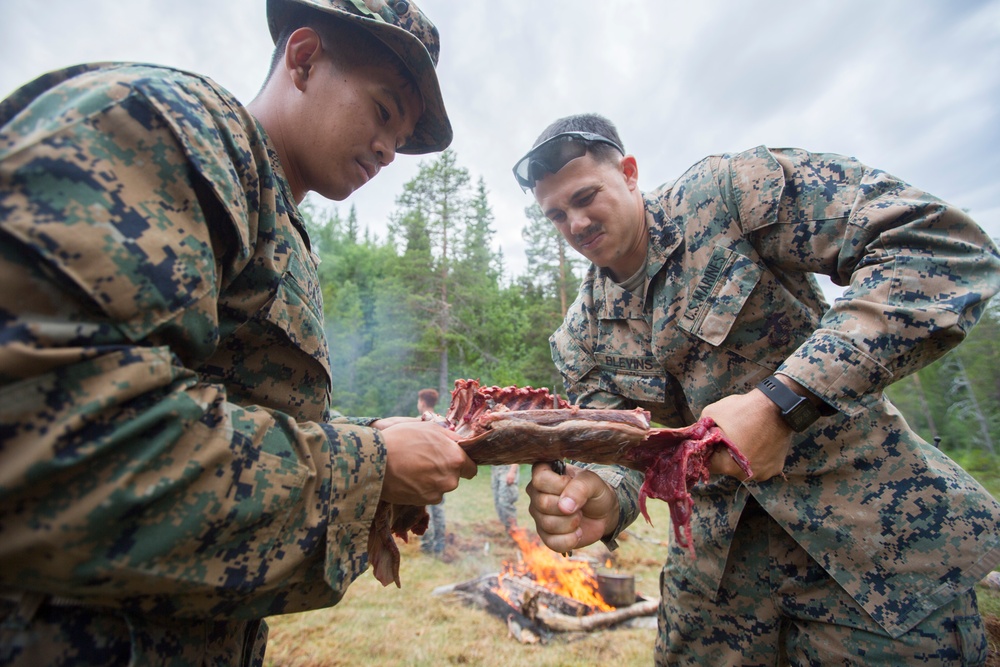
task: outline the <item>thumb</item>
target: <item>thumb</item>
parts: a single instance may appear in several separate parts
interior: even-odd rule
[[[591,471],[570,467],[566,474],[572,478],[562,491],[558,504],[559,510],[568,515],[587,507],[587,514],[600,513],[603,508],[597,506],[609,495],[614,495],[604,480]]]

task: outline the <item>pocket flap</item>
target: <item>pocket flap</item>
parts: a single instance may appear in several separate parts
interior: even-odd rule
[[[725,340],[744,305],[761,278],[762,268],[750,259],[731,250],[716,246],[697,285],[693,289],[684,313],[678,324],[680,328],[715,346],[719,345]]]

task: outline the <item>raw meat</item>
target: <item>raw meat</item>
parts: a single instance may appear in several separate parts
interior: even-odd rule
[[[724,447],[748,476],[752,474],[748,461],[707,417],[683,429],[650,428],[648,411],[640,410],[582,409],[543,389],[508,387],[480,387],[477,380],[457,380],[446,416],[424,415],[464,436],[459,444],[478,465],[505,465],[569,459],[586,463],[615,464],[646,472],[639,499],[640,508],[647,521],[646,498],[651,497],[668,502],[677,543],[694,553],[690,524],[692,501],[688,488],[696,482],[708,480],[708,460]],[[376,578],[386,586],[392,580],[398,585],[399,552],[391,535],[407,539],[409,530],[421,535],[428,524],[424,508],[406,508],[380,503],[369,539],[369,554]]]
[[[734,444],[729,441],[711,419],[704,418],[689,426],[678,429],[651,429],[643,443],[629,451],[629,457],[635,457],[635,464],[630,466],[645,471],[645,477],[639,493],[639,507],[647,522],[652,523],[646,509],[646,497],[652,497],[666,501],[669,506],[672,526],[679,545],[688,549],[693,558],[695,554],[690,524],[693,501],[689,489],[696,482],[709,480],[708,463],[711,457],[723,447],[728,448],[729,453],[748,477],[752,475],[749,462]]]

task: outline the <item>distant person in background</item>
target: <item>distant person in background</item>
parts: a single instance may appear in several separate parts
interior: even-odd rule
[[[497,515],[509,535],[517,525],[516,502],[518,492],[519,468],[518,464],[491,466],[491,486]]]
[[[438,401],[439,395],[437,390],[430,388],[419,390],[418,395],[418,416],[422,416],[426,412],[434,412]]]
[[[439,503],[427,507],[430,518],[428,528],[421,539],[421,549],[423,553],[439,558],[443,555],[445,544],[446,532],[445,511],[444,507],[445,501],[443,497]],[[417,404],[418,416],[422,416],[425,412],[434,412],[439,398],[439,392],[432,388],[426,388],[419,391]]]

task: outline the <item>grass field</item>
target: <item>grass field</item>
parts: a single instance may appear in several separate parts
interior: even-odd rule
[[[423,556],[416,541],[401,545],[401,589],[381,586],[368,571],[352,584],[341,604],[329,609],[269,618],[270,637],[265,664],[290,667],[378,665],[382,667],[460,665],[508,667],[512,665],[547,667],[587,665],[652,665],[655,628],[609,629],[585,633],[557,633],[547,644],[521,644],[511,637],[504,622],[481,609],[467,606],[451,596],[433,596],[435,587],[467,581],[499,570],[502,561],[516,559],[517,549],[502,528],[493,508],[489,468],[482,468],[475,479],[463,481],[459,488],[445,498],[448,539],[443,561]],[[666,503],[650,502],[649,507],[654,527],[639,519],[625,534],[613,555],[598,543],[582,551],[602,563],[610,557],[615,568],[635,574],[637,592],[648,597],[658,597],[658,579],[670,530]],[[989,667],[1000,667],[1000,594],[978,586],[981,607],[993,631]],[[522,493],[517,501],[520,525],[533,526],[526,510],[527,497]],[[521,470],[522,489],[528,478],[528,466]]]

